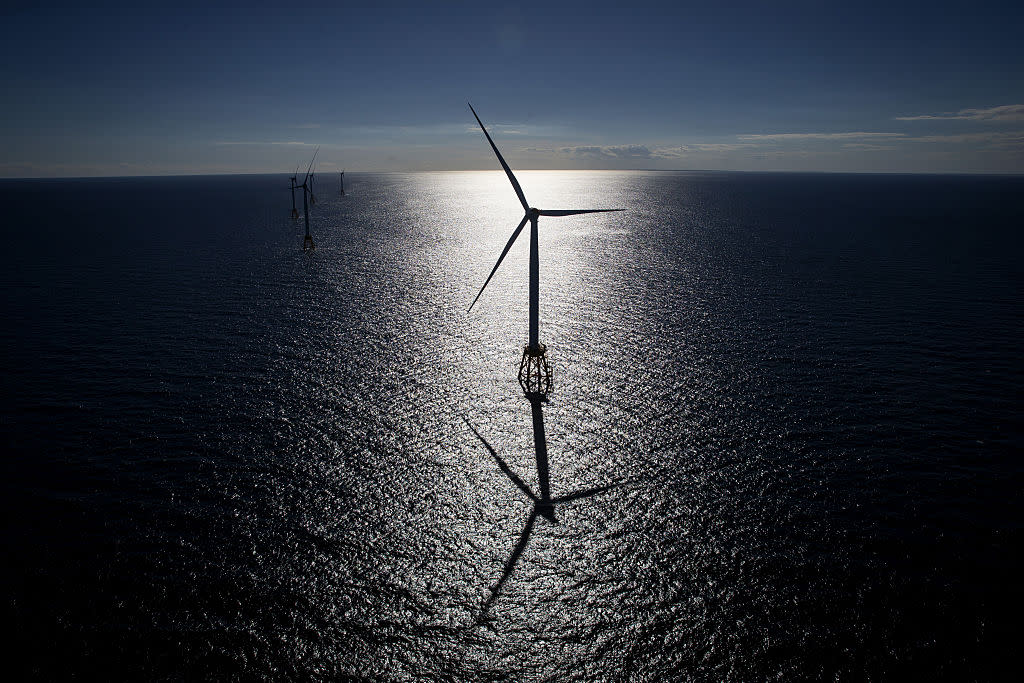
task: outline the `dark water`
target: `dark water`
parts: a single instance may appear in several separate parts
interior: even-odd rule
[[[514,379],[526,330],[526,240],[516,247],[470,316],[467,307],[521,213],[501,173],[347,175],[344,199],[325,175],[313,216],[316,254],[303,256],[283,176],[0,182],[7,253],[2,274],[4,622],[14,630],[9,667],[17,677],[64,678],[335,680],[989,680],[1015,677],[1022,545],[1022,268],[1024,179],[965,177],[535,172],[520,178],[532,203],[547,208],[623,206],[627,212],[541,222],[541,340],[551,348],[556,392],[535,416]],[[556,506],[553,524],[505,474],[463,417],[533,493],[546,485],[554,497],[614,486]],[[538,480],[537,417],[544,428],[548,481]]]

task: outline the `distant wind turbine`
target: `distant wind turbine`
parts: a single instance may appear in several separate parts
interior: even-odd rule
[[[529,275],[529,344],[524,348],[519,371],[519,381],[526,395],[547,395],[551,390],[551,369],[546,358],[546,347],[539,343],[539,271],[538,220],[540,216],[561,217],[591,213],[620,211],[624,209],[591,209],[549,210],[530,207],[519,183],[470,103],[470,109],[484,133],[499,162],[509,179],[524,209],[524,216],[508,241],[487,279],[468,310],[471,310],[523,229],[528,220],[531,224]]]
[[[297,183],[297,174],[298,166],[295,172],[290,178],[290,185],[292,205],[291,213],[291,217],[293,220],[297,220],[299,215],[295,203],[295,189],[300,186]]]
[[[345,195],[344,184],[344,171],[340,171],[340,195]]]
[[[312,186],[313,174],[311,173],[319,147],[317,147],[311,160],[308,167],[302,183],[297,187],[302,187],[303,191],[303,201],[306,231],[303,246],[303,250],[315,250],[315,245],[310,234],[309,217],[309,203],[315,203],[315,197],[313,197]],[[293,178],[293,184],[296,179],[297,178]]]

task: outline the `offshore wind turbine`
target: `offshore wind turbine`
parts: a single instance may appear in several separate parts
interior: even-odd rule
[[[299,215],[295,203],[295,189],[300,186],[297,183],[297,173],[298,167],[295,172],[290,178],[290,185],[292,205],[291,213],[291,217],[293,220],[297,220]]]
[[[551,390],[551,369],[546,357],[546,347],[539,342],[539,267],[538,220],[540,216],[561,217],[591,213],[620,211],[624,209],[581,209],[559,210],[539,209],[530,206],[519,183],[470,103],[470,109],[484,133],[499,162],[510,181],[525,212],[522,219],[512,234],[492,270],[468,310],[471,310],[523,229],[528,220],[531,224],[529,272],[529,342],[524,348],[518,376],[520,384],[528,397],[532,395],[546,396]]]
[[[312,239],[310,232],[309,217],[309,210],[310,198],[315,204],[315,198],[312,191],[312,181],[313,177],[311,173],[319,147],[317,147],[308,167],[302,183],[298,186],[303,188],[303,201],[305,221],[305,235],[304,239],[303,250],[315,250],[315,244]]]
[[[345,195],[344,184],[344,171],[340,171],[340,195]]]

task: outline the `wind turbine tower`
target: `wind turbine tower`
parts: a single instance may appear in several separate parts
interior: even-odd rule
[[[296,172],[290,179],[290,185],[292,205],[291,213],[291,217],[293,220],[297,220],[299,215],[296,208],[295,199],[295,190],[298,186],[297,181],[297,169]]]
[[[545,397],[552,391],[552,371],[546,357],[546,346],[539,342],[539,265],[538,220],[540,216],[561,217],[591,213],[620,211],[624,209],[599,209],[549,210],[530,207],[519,183],[470,103],[470,108],[513,187],[524,209],[524,216],[512,234],[493,268],[469,309],[475,304],[528,221],[531,225],[529,268],[529,343],[524,347],[518,375],[519,382],[528,398]]]
[[[344,183],[344,171],[340,171],[340,195],[344,196],[345,194]]]

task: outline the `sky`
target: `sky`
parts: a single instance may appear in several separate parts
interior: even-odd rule
[[[1024,173],[1024,2],[622,2],[380,2],[150,4],[31,5],[0,10],[0,69],[5,97],[0,113],[0,177],[53,177],[290,172],[306,164],[318,144],[320,171],[424,171],[496,169],[496,163],[466,104],[471,101],[513,169],[687,169],[864,172]]]

